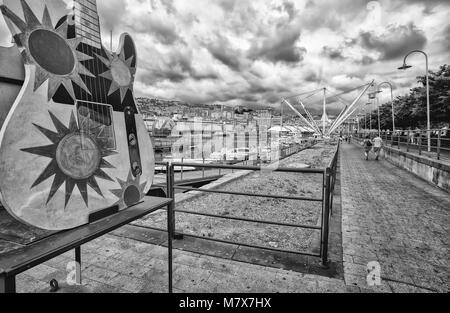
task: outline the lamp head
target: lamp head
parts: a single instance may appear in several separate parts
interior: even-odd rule
[[[412,68],[412,66],[408,65],[405,63],[406,64],[402,64],[404,65],[398,68],[400,70],[406,70]]]

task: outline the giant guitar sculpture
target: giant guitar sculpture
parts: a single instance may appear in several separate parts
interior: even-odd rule
[[[4,122],[0,134],[0,200],[9,213],[22,222],[45,230],[64,230],[87,224],[92,214],[113,207],[123,210],[141,201],[151,187],[154,173],[154,158],[152,145],[142,118],[138,113],[133,96],[133,87],[137,58],[134,42],[128,34],[122,34],[118,53],[111,53],[101,45],[100,26],[95,0],[75,0],[73,8],[60,14],[49,9],[50,5],[65,8],[66,4],[57,0],[46,1],[6,0],[0,9],[25,62],[25,82]]]

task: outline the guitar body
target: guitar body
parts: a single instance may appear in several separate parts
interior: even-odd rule
[[[92,46],[78,38],[73,17],[62,18],[55,27],[45,2],[40,1],[42,19],[35,13],[37,1],[33,0],[33,10],[26,1],[20,0],[20,10],[13,11],[6,6],[0,7],[24,59],[25,67],[25,81],[3,124],[0,134],[0,197],[3,205],[9,213],[24,223],[47,230],[64,230],[80,226],[89,222],[90,215],[112,207],[122,210],[141,201],[151,187],[154,173],[154,155],[149,135],[134,102],[133,87],[137,56],[133,40],[128,34],[122,35],[118,53],[110,53],[100,45]]]
[[[23,61],[18,49],[15,45],[11,47],[0,47],[0,129],[3,124],[10,110],[22,87],[25,75],[25,71]]]

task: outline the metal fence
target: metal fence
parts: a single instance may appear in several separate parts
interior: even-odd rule
[[[320,198],[285,196],[224,191],[214,189],[194,188],[178,185],[175,181],[175,167],[186,166],[208,169],[235,170],[252,171],[256,172],[264,170],[263,168],[255,166],[223,165],[211,164],[165,163],[166,169],[166,179],[167,197],[174,199],[177,189],[185,192],[194,191],[215,194],[224,194],[238,196],[278,199],[322,203],[321,221],[320,226],[316,225],[304,225],[246,218],[220,215],[177,209],[175,209],[175,200],[169,210],[169,219],[168,224],[173,231],[170,234],[171,238],[180,239],[186,237],[196,238],[214,242],[237,245],[247,247],[271,251],[280,252],[291,253],[321,258],[322,264],[327,267],[328,261],[329,232],[330,219],[332,215],[334,194],[338,164],[339,149],[339,145],[329,165],[324,169],[286,168],[281,168],[273,169],[273,172],[288,173],[300,173],[323,176],[322,194]],[[320,253],[316,254],[302,251],[296,251],[286,250],[232,241],[176,232],[175,221],[175,213],[186,214],[205,217],[238,221],[284,227],[314,230],[315,231],[320,231]]]
[[[450,160],[450,130],[444,129],[434,129],[429,131],[425,130],[412,130],[392,132],[385,131],[381,132],[381,137],[389,146],[398,148],[400,150],[404,150],[407,152],[415,153],[439,160]],[[362,132],[356,136],[363,140],[369,134],[373,137],[374,135],[378,135],[378,131],[374,132]],[[430,145],[430,151],[428,148],[428,133],[430,133],[431,140]]]
[[[300,152],[301,151],[313,147],[317,142],[313,140],[307,143],[301,144],[292,144],[288,146],[284,147],[280,147],[280,149],[273,154],[269,152],[268,154],[263,157],[258,153],[257,157],[253,158],[249,156],[241,158],[230,159],[226,159],[226,155],[224,160],[209,160],[203,156],[200,162],[196,163],[195,168],[200,168],[202,172],[201,178],[207,178],[203,165],[212,163],[219,164],[239,165],[250,166],[261,166],[265,163],[272,163],[272,156],[276,154],[276,159],[282,160]],[[179,169],[181,180],[183,180],[185,175],[185,168],[192,167],[188,165],[193,163],[188,160],[181,158],[181,165]],[[157,162],[157,165],[161,166],[165,166],[167,162]],[[219,168],[214,168],[218,170],[218,176],[222,175],[222,170],[219,166]],[[231,171],[234,172],[233,168]]]

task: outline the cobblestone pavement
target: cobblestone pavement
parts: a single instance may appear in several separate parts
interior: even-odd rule
[[[343,280],[329,278],[227,260],[178,250],[174,250],[174,260],[173,282],[174,292],[209,293],[278,293],[301,293],[316,292],[325,293],[346,292],[351,293],[368,291],[355,286],[346,286]],[[83,290],[99,293],[167,293],[168,287],[167,248],[140,242],[134,240],[108,235],[82,246],[82,252]],[[36,267],[22,274],[17,277],[17,288],[19,293],[38,292],[49,292],[49,280],[57,279],[63,287],[69,274],[67,267],[73,259],[73,253],[67,253]],[[62,291],[76,292],[81,289],[74,289],[66,287]]]
[[[343,144],[341,158],[343,235],[344,268],[346,285],[367,286],[367,264],[372,261],[377,261],[381,266],[382,290],[388,292],[424,292],[429,291],[448,292],[450,269],[449,265],[450,195],[407,172],[385,161],[364,160],[362,150],[359,146]]]

